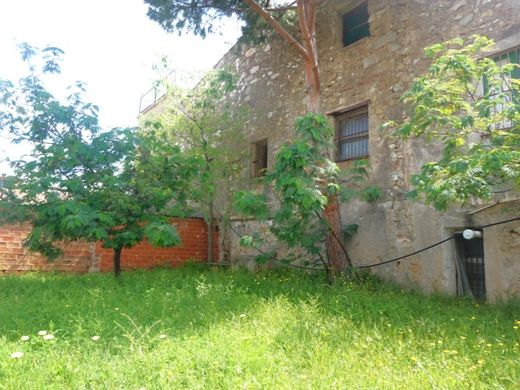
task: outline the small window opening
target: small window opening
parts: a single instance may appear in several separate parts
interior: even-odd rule
[[[251,172],[251,177],[256,178],[265,176],[267,168],[268,156],[268,142],[267,138],[252,143],[252,149]]]
[[[345,47],[365,37],[370,36],[369,25],[368,2],[364,2],[351,10],[343,14],[342,18],[343,26],[343,46]]]
[[[368,141],[369,135],[368,112],[368,105],[354,110],[336,116],[337,134],[337,160],[339,161],[368,157]]]

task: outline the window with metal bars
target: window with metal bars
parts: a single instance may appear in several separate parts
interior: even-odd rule
[[[266,173],[268,160],[268,139],[266,138],[261,140],[256,141],[251,144],[251,152],[252,156],[251,163],[251,178],[263,177]]]
[[[520,102],[520,97],[517,92],[511,90],[509,87],[511,79],[520,79],[520,68],[516,67],[512,72],[504,84],[501,91],[490,90],[489,83],[485,77],[483,81],[484,89],[484,94],[490,94],[491,98],[498,95],[505,96],[506,103],[516,102]],[[496,63],[501,66],[512,63],[515,64],[520,64],[520,47],[517,47],[494,56],[493,58]],[[497,129],[508,129],[512,127],[512,123],[508,120],[505,120],[500,123],[495,124]],[[504,108],[503,104],[498,104],[493,108],[499,114]]]
[[[337,160],[341,161],[360,158],[367,157],[369,153],[368,148],[369,130],[368,121],[368,105],[336,116],[337,152]]]
[[[342,18],[343,32],[343,46],[345,47],[361,39],[370,35],[369,26],[368,2],[366,1],[351,10],[343,14]]]
[[[455,236],[455,240],[457,247],[460,264],[460,270],[465,273],[465,276],[473,297],[479,300],[485,300],[486,298],[485,265],[484,260],[484,242],[482,237],[478,238],[474,238],[469,240],[464,238],[459,232]]]

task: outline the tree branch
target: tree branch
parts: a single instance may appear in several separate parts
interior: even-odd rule
[[[241,0],[246,4],[255,12],[267,22],[279,35],[291,45],[306,59],[309,55],[309,54],[305,47],[295,38],[275,19],[262,7],[254,0]]]
[[[300,28],[308,55],[309,60],[312,65],[312,71],[317,85],[320,85],[319,69],[318,67],[317,54],[315,30],[316,10],[316,3],[312,0],[297,0],[298,15]]]

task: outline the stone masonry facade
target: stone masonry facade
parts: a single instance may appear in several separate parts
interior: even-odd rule
[[[389,119],[400,118],[405,110],[398,99],[416,77],[426,70],[428,64],[422,49],[435,43],[458,37],[468,38],[475,33],[494,38],[499,52],[520,46],[520,0],[367,0],[370,35],[344,48],[342,42],[342,15],[363,2],[356,0],[330,0],[319,10],[317,22],[318,50],[322,82],[322,108],[334,122],[335,115],[360,106],[368,105],[370,181],[383,189],[383,197],[374,204],[355,202],[341,206],[342,223],[359,223],[359,232],[347,245],[355,266],[370,264],[416,251],[466,228],[480,226],[520,215],[519,195],[509,192],[489,203],[474,204],[441,213],[421,203],[413,203],[406,199],[411,177],[423,163],[437,159],[439,148],[416,140],[400,143],[381,130],[381,125]],[[236,104],[248,107],[249,117],[244,130],[251,143],[264,138],[268,140],[268,168],[272,164],[278,148],[294,136],[294,118],[305,113],[305,91],[302,62],[295,51],[278,38],[262,46],[234,48],[222,58],[217,67],[230,67],[237,72],[239,79],[237,90],[231,98]],[[453,294],[460,290],[455,245],[452,241],[402,261],[374,268],[375,274],[407,287],[418,288],[427,293],[439,292]],[[520,294],[520,220],[484,229],[485,287],[488,299],[494,300]],[[231,258],[247,257],[247,251],[239,246],[237,235],[230,235]],[[340,162],[340,167],[345,168],[350,162]],[[243,231],[245,222],[237,221]]]

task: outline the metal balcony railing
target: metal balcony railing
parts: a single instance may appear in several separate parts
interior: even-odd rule
[[[141,96],[139,104],[139,114],[142,114],[148,111],[158,103],[167,93],[167,85],[173,85],[182,88],[192,88],[201,80],[203,73],[201,72],[190,72],[178,69],[174,69],[162,80],[156,82],[154,86],[143,94]]]

